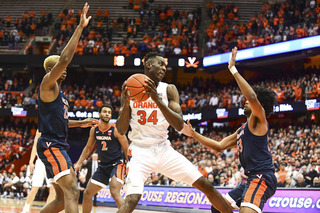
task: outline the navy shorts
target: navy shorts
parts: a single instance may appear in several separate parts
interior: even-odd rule
[[[226,195],[226,198],[229,202],[235,209],[239,209],[241,203],[241,206],[249,207],[257,211],[257,212],[261,212],[267,200],[272,196],[273,196],[276,190],[277,184],[276,178],[273,172],[267,173],[255,174],[251,174],[248,178],[247,183],[242,183],[232,190]]]
[[[93,175],[91,179],[91,182],[102,187],[102,188],[106,188],[110,181],[114,175],[119,183],[124,184],[125,177],[126,173],[126,166],[124,163],[120,162],[119,163],[113,166],[103,166],[99,165],[97,169]]]
[[[50,138],[41,137],[38,139],[37,146],[37,153],[39,157],[44,164],[46,169],[47,178],[49,179],[49,182],[55,182],[61,177],[65,175],[70,174],[70,167],[72,167],[72,162],[69,156],[68,156],[66,147],[63,144],[66,142],[59,142],[58,140]]]

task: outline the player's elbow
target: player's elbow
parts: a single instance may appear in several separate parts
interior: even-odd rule
[[[59,59],[59,63],[62,64],[67,65],[71,62],[72,58],[73,57],[69,57],[65,54],[61,54],[60,58]]]
[[[219,146],[215,146],[213,149],[218,152],[220,152],[224,150],[221,146],[217,145]]]
[[[175,126],[175,129],[180,132],[183,128],[184,127],[184,123],[182,119],[180,123],[179,121]]]

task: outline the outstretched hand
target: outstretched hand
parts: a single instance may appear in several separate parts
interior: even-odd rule
[[[82,11],[80,18],[80,21],[79,26],[83,27],[83,28],[87,26],[89,22],[92,17],[92,16],[87,17],[87,12],[88,14],[89,7],[88,3],[85,3],[85,4]]]
[[[232,54],[230,60],[228,64],[228,69],[230,70],[234,65],[235,67],[235,63],[237,52],[237,47],[234,47],[232,50]]]
[[[83,128],[92,127],[97,126],[95,125],[99,124],[99,121],[96,119],[88,118],[84,120],[83,120],[81,125],[79,126]]]
[[[74,170],[77,172],[79,172],[81,168],[81,166],[77,161],[74,165]]]
[[[184,123],[184,126],[182,130],[181,131],[182,133],[190,137],[192,137],[194,133],[194,131],[191,124],[190,125],[190,120],[188,120],[186,125],[186,123]]]

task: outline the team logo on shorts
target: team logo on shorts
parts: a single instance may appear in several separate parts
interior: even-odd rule
[[[47,147],[51,147],[50,146],[52,142],[46,142]]]

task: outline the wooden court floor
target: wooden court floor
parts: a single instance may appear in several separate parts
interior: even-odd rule
[[[4,198],[0,198],[0,213],[21,213],[24,205],[25,204],[25,200],[12,199]],[[117,208],[107,207],[103,207],[97,206],[99,207],[93,207],[93,213],[113,213],[117,211]],[[30,213],[38,213],[39,211],[45,203],[46,202],[34,201],[31,206],[30,211]],[[137,210],[134,210],[134,213],[159,213],[159,211],[138,210]],[[81,213],[81,205],[79,205],[79,209]]]

